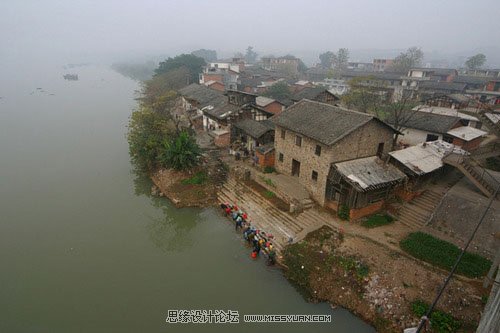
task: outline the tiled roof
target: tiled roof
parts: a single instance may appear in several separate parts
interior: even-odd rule
[[[259,138],[266,133],[274,130],[274,124],[268,120],[261,121],[257,121],[252,119],[244,119],[233,124],[233,126],[243,131],[247,134],[254,138],[258,139]]]
[[[373,116],[367,114],[349,110],[327,104],[305,99],[291,106],[281,113],[271,118],[273,122],[277,125],[318,141],[326,145],[331,145],[353,131],[374,119],[390,127]]]

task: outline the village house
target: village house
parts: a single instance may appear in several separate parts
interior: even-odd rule
[[[373,67],[373,63],[361,62],[348,62],[347,67],[348,70],[361,71],[373,71],[374,65]]]
[[[394,59],[373,59],[373,71],[379,72],[383,72],[389,70],[393,63]]]
[[[213,130],[220,129],[224,124],[228,115],[235,110],[227,109],[228,104],[227,99],[221,92],[211,89],[203,85],[196,84],[192,84],[182,88],[178,92],[181,97],[183,111],[193,119],[195,116],[202,117],[202,125],[205,130],[211,129]]]
[[[328,175],[326,193],[327,201],[325,207],[338,211],[344,207],[349,211],[349,216],[351,220],[357,219],[374,213],[383,209],[386,199],[390,197],[406,180],[405,174],[392,165],[387,163],[375,155],[368,157],[357,159],[332,164]]]
[[[404,128],[401,132],[405,135],[399,137],[399,144],[403,146],[411,146],[426,142],[439,140],[460,145],[464,143],[460,140],[455,140],[458,132],[453,130],[460,127],[470,127],[470,129],[460,130],[471,134],[467,135],[467,139],[479,140],[486,133],[479,130],[482,125],[478,118],[465,114],[453,109],[438,107],[418,106],[411,110],[402,111],[399,115],[399,120]],[[464,146],[476,147],[477,141],[472,144],[467,144]],[[390,123],[394,123],[394,119],[390,118],[386,120]],[[484,134],[476,136],[479,132]],[[460,134],[465,134],[461,131]]]
[[[211,80],[213,81],[204,82],[203,84],[207,87],[213,90],[220,91],[220,92],[224,92],[226,88],[224,84],[218,81],[215,81]]]
[[[290,74],[294,74],[298,73],[299,63],[300,60],[298,58],[291,56],[284,56],[282,57],[265,57],[261,58],[262,64],[262,68],[269,71],[278,71],[285,72]]]
[[[274,114],[278,114],[282,112],[285,108],[284,104],[274,99],[262,96],[258,96],[255,101],[255,106],[259,108],[264,111],[274,115]]]
[[[275,125],[275,150],[276,158],[275,167],[281,173],[297,177],[299,182],[304,185],[314,199],[321,205],[337,210],[339,201],[347,200],[346,192],[342,192],[342,198],[335,195],[334,185],[328,179],[331,167],[338,163],[368,157],[386,156],[390,149],[393,136],[396,132],[393,128],[372,115],[353,111],[327,104],[304,99],[290,107],[280,114],[272,118]],[[365,163],[368,167],[380,164],[375,158]],[[380,184],[384,183],[384,193],[388,194],[384,178],[379,178]],[[358,208],[365,203],[371,205],[366,201],[360,202],[352,208]],[[363,189],[370,191],[377,186],[373,185]]]
[[[256,121],[252,119],[244,119],[234,123],[231,127],[231,143],[237,142],[241,143],[241,148],[245,148],[250,154],[258,147],[268,144],[272,144],[274,141],[274,124],[270,120]]]
[[[413,68],[408,71],[406,76],[402,77],[402,85],[408,88],[418,88],[420,82],[430,81],[441,82],[452,82],[458,73],[455,69],[437,68]]]
[[[225,62],[212,62],[203,67],[202,71],[199,75],[199,84],[205,84],[212,81],[218,82],[220,84],[224,85],[225,89],[237,89],[237,86],[240,73],[241,70],[244,69],[244,64],[239,63]]]
[[[462,94],[440,94],[442,95],[437,95],[430,97],[425,100],[425,104],[429,106],[434,106],[452,109],[464,109],[468,107],[471,100],[470,98]]]
[[[453,144],[439,140],[430,142],[425,142],[403,149],[389,152],[390,158],[390,163],[397,167],[407,175],[408,181],[405,187],[398,189],[397,195],[408,202],[415,197],[422,190],[423,186],[437,176],[444,168],[445,164],[443,161],[444,157],[451,153],[465,155],[468,153]]]

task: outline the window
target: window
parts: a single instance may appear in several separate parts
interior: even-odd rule
[[[284,157],[283,153],[279,153],[279,154],[278,158],[279,162],[283,162],[284,158]]]
[[[281,131],[281,139],[285,139],[285,134],[286,132],[283,128]]]
[[[317,181],[318,177],[318,175],[317,171],[314,171],[313,169],[311,177],[313,181]]]
[[[443,135],[443,141],[447,142],[448,143],[453,143],[453,137],[449,135]]]
[[[302,137],[298,136],[296,136],[295,140],[295,144],[300,147],[302,142]]]
[[[435,141],[439,139],[439,136],[437,135],[431,134],[427,134],[426,141],[427,142],[431,141]]]
[[[321,156],[321,147],[320,145],[316,145],[315,152],[315,153],[317,156]]]

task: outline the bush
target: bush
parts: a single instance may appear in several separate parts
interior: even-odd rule
[[[405,251],[417,258],[447,270],[451,269],[460,254],[461,250],[455,245],[427,234],[420,232],[415,232],[410,234],[404,239],[400,241],[400,247]],[[488,271],[492,263],[487,259],[478,255],[466,252],[463,257],[457,268],[456,273],[471,277],[479,277],[485,275]]]
[[[272,198],[276,196],[277,195],[273,192],[271,191],[267,191],[263,194],[268,198]]]
[[[338,216],[343,220],[347,220],[348,221],[350,217],[349,216],[349,212],[350,210],[348,206],[346,205],[341,205],[338,212]]]
[[[361,225],[368,228],[372,228],[392,223],[394,220],[392,217],[386,214],[376,214],[371,216],[367,219],[362,222]]]
[[[429,319],[430,319],[432,329],[437,332],[442,333],[455,332],[461,327],[461,323],[450,315],[444,312],[438,310],[434,310],[431,315]],[[419,317],[421,317],[426,314],[430,306],[421,300],[417,300],[411,303],[413,313]]]
[[[273,173],[277,170],[274,167],[270,166],[266,166],[263,171],[265,173]]]
[[[162,166],[169,167],[178,170],[186,170],[198,165],[201,151],[194,138],[185,131],[182,131],[174,140],[166,140],[163,142],[164,150],[160,155],[158,159]]]
[[[208,179],[207,174],[204,172],[197,172],[193,177],[185,179],[184,179],[180,182],[184,185],[200,185],[205,183]]]
[[[266,184],[272,187],[276,187],[276,185],[272,180],[272,179],[261,176],[260,179]]]

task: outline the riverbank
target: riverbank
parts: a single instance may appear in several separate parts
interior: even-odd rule
[[[397,246],[398,240],[409,232],[404,225],[394,224],[371,229],[367,229],[355,223],[344,222],[316,208],[309,209],[297,215],[292,216],[276,207],[261,194],[243,181],[236,181],[235,176],[230,176],[224,185],[211,188],[218,193],[218,202],[227,202],[236,203],[249,215],[259,228],[276,236],[275,242],[279,253],[278,260],[284,267],[283,273],[292,284],[298,287],[307,300],[314,302],[327,302],[334,306],[339,306],[347,309],[373,326],[380,332],[399,332],[403,329],[417,325],[420,315],[415,314],[412,304],[418,301],[430,303],[448,272],[425,263],[406,254]],[[481,315],[487,290],[482,289],[480,280],[456,276],[447,289],[438,306],[445,310],[462,323],[462,331],[473,331]],[[176,191],[179,187],[179,180],[188,176],[168,173],[161,173],[165,182],[174,183],[165,192],[176,199],[183,197]],[[208,203],[193,201],[188,204],[195,205],[213,205],[212,200]],[[288,245],[289,236],[293,236],[293,244]]]
[[[190,207],[197,207],[202,208],[212,206],[216,204],[216,194],[217,190],[216,185],[211,178],[210,180],[203,171],[198,169],[191,172],[177,171],[170,169],[161,169],[152,173],[150,177],[154,184],[151,190],[151,194],[159,197],[166,196],[177,208]]]
[[[284,273],[290,281],[299,287],[310,301],[326,301],[333,305],[344,307],[374,326],[378,332],[400,332],[405,328],[418,326],[419,316],[415,314],[414,303],[420,301],[430,304],[447,273],[424,264],[418,260],[390,250],[368,238],[364,238],[338,232],[326,226],[311,233],[302,241],[288,247],[284,253],[284,262],[290,269]],[[481,286],[481,281],[456,276],[450,283],[437,307],[447,313],[460,323],[462,332],[474,332],[484,306],[484,300],[479,295],[488,294]]]

